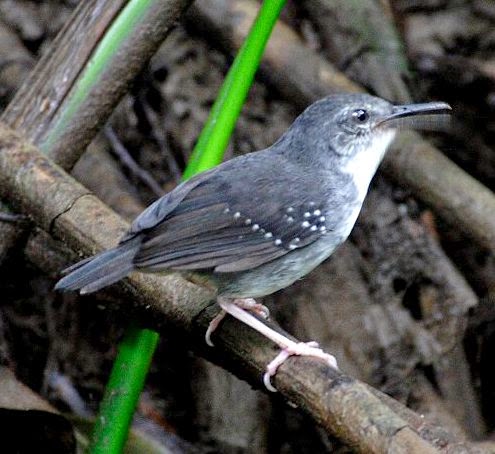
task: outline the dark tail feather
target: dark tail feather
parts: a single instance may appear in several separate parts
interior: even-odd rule
[[[115,248],[84,260],[64,270],[64,273],[69,273],[56,283],[55,290],[65,291],[79,290],[81,294],[91,293],[116,282],[129,274],[134,268],[133,259],[140,246],[141,238],[137,237]]]

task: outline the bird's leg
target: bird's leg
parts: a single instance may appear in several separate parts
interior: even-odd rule
[[[295,342],[262,323],[262,322],[250,314],[237,303],[238,299],[233,301],[226,298],[219,297],[217,301],[222,309],[220,320],[216,323],[217,316],[212,322],[216,327],[221,319],[223,319],[227,313],[254,329],[280,346],[282,350],[277,357],[268,364],[266,371],[263,377],[263,381],[267,389],[276,393],[276,390],[270,382],[270,378],[275,375],[279,367],[288,358],[293,355],[304,356],[312,356],[323,360],[332,367],[337,368],[337,363],[335,357],[326,353],[318,347],[317,342]]]
[[[257,315],[265,319],[269,318],[269,309],[265,306],[261,304],[256,302],[253,298],[246,298],[242,299],[240,298],[231,300],[230,303],[246,311],[255,313]],[[213,318],[209,325],[207,330],[205,334],[205,342],[211,347],[215,346],[211,340],[211,335],[217,328],[228,312],[222,308],[218,315]],[[220,299],[225,300],[225,298],[219,297],[219,305],[222,307],[220,303]]]

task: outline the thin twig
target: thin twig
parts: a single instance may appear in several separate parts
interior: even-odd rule
[[[140,166],[134,159],[115,133],[111,126],[107,125],[104,129],[105,136],[109,140],[113,152],[122,164],[124,166],[136,177],[148,187],[157,197],[161,197],[164,193],[163,189],[159,184],[152,176],[152,175]]]
[[[177,162],[172,153],[169,142],[166,136],[165,128],[161,127],[158,120],[157,115],[150,106],[144,104],[144,112],[148,121],[152,127],[151,128],[151,133],[152,137],[159,147],[162,154],[167,164],[170,173],[177,184],[179,183],[182,177],[182,172]]]
[[[29,218],[26,216],[21,214],[17,214],[4,212],[0,212],[0,222],[13,223],[24,223],[29,221]]]

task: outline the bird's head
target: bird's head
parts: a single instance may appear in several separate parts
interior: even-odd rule
[[[451,109],[448,104],[441,102],[435,102],[419,104],[395,105],[383,99],[365,94],[339,94],[326,97],[308,107],[296,120],[287,133],[287,137],[293,145],[291,149],[294,154],[299,154],[299,160],[314,159],[316,155],[320,162],[326,161],[331,164],[341,163],[346,164],[357,156],[366,154],[365,160],[370,163],[375,162],[377,167],[384,155],[388,146],[394,137],[398,129],[407,128],[414,128],[425,124],[425,120],[433,123],[438,120],[438,114],[444,117]]]

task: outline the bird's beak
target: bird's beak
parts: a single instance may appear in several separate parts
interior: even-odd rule
[[[414,127],[422,124],[424,119],[433,119],[437,116],[443,116],[443,118],[450,113],[452,109],[449,104],[442,102],[433,102],[429,103],[424,103],[393,106],[392,113],[382,119],[377,124],[377,126],[386,125],[384,126],[401,127]]]

